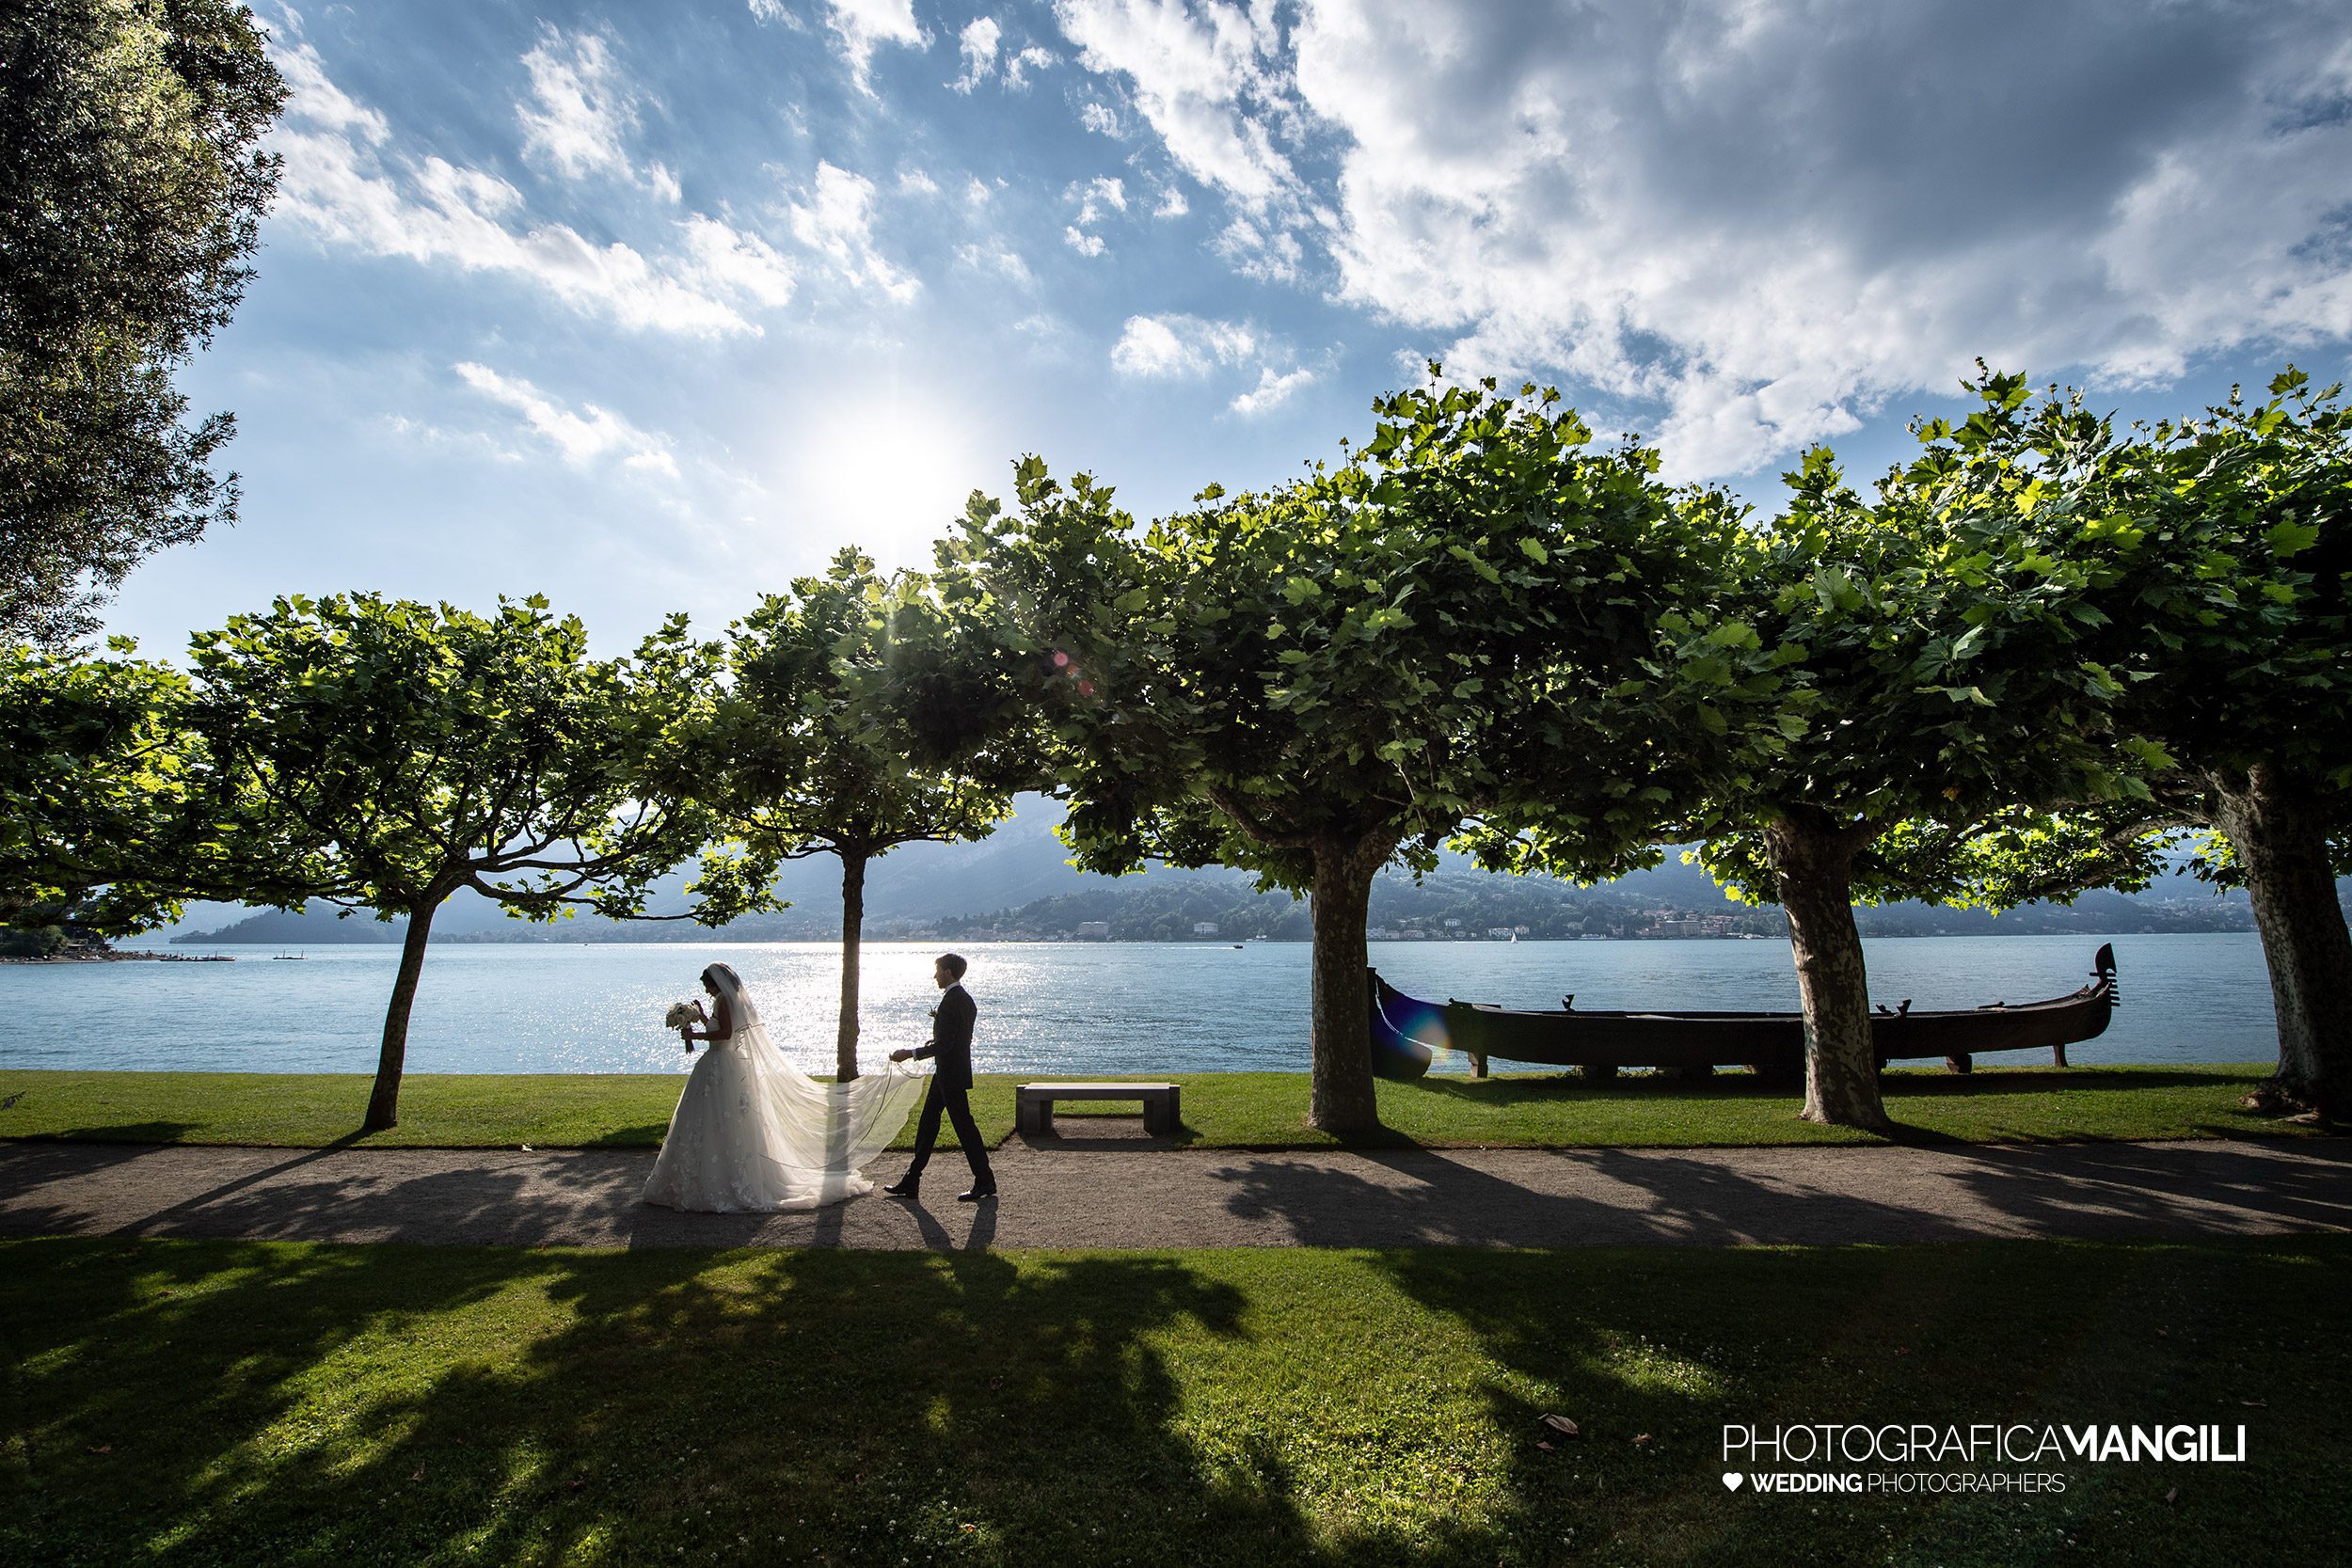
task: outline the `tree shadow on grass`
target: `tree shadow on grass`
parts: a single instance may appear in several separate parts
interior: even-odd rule
[[[1998,1242],[1920,1248],[1518,1256],[1509,1289],[1477,1255],[1436,1249],[1380,1253],[1375,1259],[1410,1297],[1465,1327],[1503,1371],[1487,1389],[1497,1429],[1518,1434],[1501,1531],[1519,1540],[1568,1542],[1607,1560],[1764,1563],[1918,1562],[2342,1560],[2352,1520],[2332,1503],[2331,1452],[2304,1454],[2303,1444],[2339,1423],[2344,1378],[2317,1365],[2289,1391],[2250,1366],[2269,1345],[2287,1366],[2330,1338],[2332,1325],[2300,1316],[2341,1290],[2352,1259],[2336,1237],[2128,1248]],[[1783,1502],[1727,1492],[1721,1471],[1801,1466],[1725,1456],[1724,1426],[2111,1422],[2227,1418],[2249,1379],[2268,1390],[2272,1454],[2265,1465],[2059,1466],[2067,1489],[2024,1504],[2015,1496],[1875,1494]],[[1581,1437],[1553,1438],[1535,1423],[1548,1403],[1581,1423]],[[2224,1411],[2174,1418],[2167,1410]]]
[[[442,1248],[148,1247],[129,1271],[90,1243],[39,1242],[14,1248],[54,1290],[6,1291],[8,1335],[19,1355],[24,1492],[0,1526],[0,1544],[16,1561],[124,1560],[159,1540],[183,1560],[489,1561],[680,1560],[1110,1562],[1311,1560],[1319,1557],[1280,1462],[1211,1464],[1179,1429],[1180,1393],[1158,1340],[1237,1340],[1242,1293],[1168,1258],[834,1253],[596,1255]]]
[[[1724,1422],[2151,1420],[2214,1403],[2226,1379],[2211,1354],[2318,1357],[2351,1256],[2333,1239],[2249,1247],[2087,1248],[2012,1245],[1826,1251],[1140,1255],[628,1254],[52,1241],[10,1244],[0,1278],[0,1332],[14,1358],[0,1555],[12,1561],[662,1561],[1525,1564],[1584,1560],[1862,1564],[1927,1550],[1926,1560],[2020,1561],[2022,1523],[2109,1532],[2084,1560],[2146,1560],[2150,1529],[2193,1529],[2212,1560],[2342,1560],[2352,1523],[2331,1508],[2338,1376],[2263,1385],[2280,1422],[2278,1450],[2258,1466],[2135,1467],[2071,1512],[1915,1498],[1763,1501],[1722,1488]],[[1549,1412],[1581,1423],[1573,1440],[1537,1424]]]

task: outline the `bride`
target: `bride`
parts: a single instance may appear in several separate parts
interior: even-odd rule
[[[687,1041],[701,1037],[709,1047],[690,1074],[642,1201],[680,1210],[734,1212],[814,1209],[866,1194],[874,1184],[858,1169],[896,1135],[925,1089],[926,1076],[893,1063],[882,1073],[841,1084],[820,1083],[793,1069],[772,1044],[737,974],[720,962],[704,970],[701,984],[716,1005],[705,1030],[680,1029]]]

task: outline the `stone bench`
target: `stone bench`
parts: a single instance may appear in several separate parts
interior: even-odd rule
[[[1044,1135],[1054,1132],[1053,1106],[1057,1101],[1141,1101],[1145,1132],[1151,1135],[1174,1136],[1180,1126],[1180,1085],[1169,1083],[1043,1083],[1019,1085],[1016,1091],[1016,1131],[1021,1134]]]

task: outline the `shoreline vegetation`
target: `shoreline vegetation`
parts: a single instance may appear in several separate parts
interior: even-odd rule
[[[1426,1147],[1670,1148],[2139,1141],[2310,1135],[2317,1129],[2268,1118],[2240,1102],[2268,1070],[2267,1063],[2166,1067],[1983,1068],[1964,1078],[1934,1069],[1889,1069],[1882,1083],[1896,1132],[1890,1136],[1799,1120],[1795,1092],[1759,1087],[1746,1071],[1725,1071],[1696,1086],[1645,1074],[1600,1085],[1556,1074],[1504,1074],[1483,1080],[1444,1077],[1378,1085],[1379,1132],[1341,1137],[1307,1124],[1306,1072],[1183,1073],[1160,1080],[1183,1085],[1184,1125],[1173,1147],[1247,1149]],[[0,1139],[274,1147],[653,1148],[660,1145],[683,1081],[677,1074],[412,1074],[399,1126],[360,1136],[369,1075],[0,1069]],[[980,1073],[972,1095],[975,1117],[992,1147],[1012,1136],[1014,1086],[1040,1074]],[[1074,1108],[1057,1112],[1066,1139],[1094,1117],[1130,1122],[1132,1117]],[[892,1147],[911,1147],[911,1126]],[[1169,1145],[1134,1140],[1138,1150]]]
[[[235,961],[231,957],[224,955],[170,953],[140,950],[126,951],[103,948],[60,951],[47,954],[0,954],[0,963],[45,965],[149,961],[184,963],[227,962]]]
[[[1590,890],[1500,872],[1438,871],[1418,887],[1404,876],[1377,879],[1367,911],[1367,941],[1788,940],[1787,924],[1776,907],[1731,904],[1696,867],[1677,867],[1671,877]],[[1232,875],[1133,879],[988,910],[950,914],[909,907],[904,892],[868,909],[863,934],[871,941],[1003,942],[1111,941],[1227,943],[1242,941],[1310,942],[1308,905],[1284,893],[1257,893],[1246,872]],[[2030,904],[2005,912],[1904,902],[1855,911],[1862,937],[2077,935],[2095,940],[2122,935],[2253,931],[2252,912],[2242,896],[2221,897],[2201,888],[2197,893],[2087,894],[2075,905]],[[724,927],[609,921],[591,915],[542,925],[507,919],[489,908],[455,900],[434,924],[435,942],[556,943],[839,941],[838,921],[820,895],[782,911],[746,916]],[[167,939],[173,946],[400,944],[405,925],[314,910],[253,911],[208,930],[185,930]]]

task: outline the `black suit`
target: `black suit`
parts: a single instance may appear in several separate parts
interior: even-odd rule
[[[970,1164],[976,1189],[990,1190],[994,1184],[987,1152],[968,1105],[968,1092],[973,1081],[971,1047],[977,1006],[960,982],[947,989],[933,1014],[934,1030],[931,1041],[913,1053],[917,1059],[932,1059],[937,1064],[919,1119],[915,1150],[906,1180],[918,1179],[931,1155],[943,1113],[952,1123],[961,1148]]]

